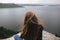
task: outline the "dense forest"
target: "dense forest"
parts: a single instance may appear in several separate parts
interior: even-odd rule
[[[7,29],[2,26],[0,28],[0,39],[2,39],[10,37],[17,33],[17,32]]]

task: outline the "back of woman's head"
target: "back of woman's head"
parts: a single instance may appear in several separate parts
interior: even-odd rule
[[[34,13],[29,11],[29,13],[28,11],[25,15],[24,25],[25,24],[29,22],[32,21],[37,24],[38,24],[38,19]]]
[[[38,24],[39,26],[38,20],[36,16],[33,12],[27,12],[25,16],[24,25],[22,31],[21,37],[25,39],[26,40],[37,40],[38,28]]]

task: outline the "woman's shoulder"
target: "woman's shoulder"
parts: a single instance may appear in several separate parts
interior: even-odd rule
[[[22,34],[20,33],[22,32],[15,34],[20,36]]]
[[[20,37],[21,36],[21,32],[18,33],[13,36],[18,35]]]
[[[20,39],[21,33],[19,33],[15,35],[14,38],[16,40],[23,40],[21,37]]]
[[[39,29],[43,30],[43,26],[41,25],[39,25]]]

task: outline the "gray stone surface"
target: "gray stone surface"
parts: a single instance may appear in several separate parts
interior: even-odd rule
[[[43,31],[43,35],[42,39],[45,40],[60,40],[60,38],[55,36],[55,35],[50,33],[46,31]],[[13,36],[14,37],[13,35],[12,37],[5,39],[0,39],[1,40],[14,40]],[[20,34],[19,32],[18,35]]]

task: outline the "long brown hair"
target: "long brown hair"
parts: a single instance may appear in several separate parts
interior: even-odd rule
[[[23,28],[21,32],[22,32],[21,37],[25,39],[23,40],[37,40],[38,29],[38,25],[39,25],[38,19],[34,13],[32,12],[27,12],[25,16],[24,24]]]

